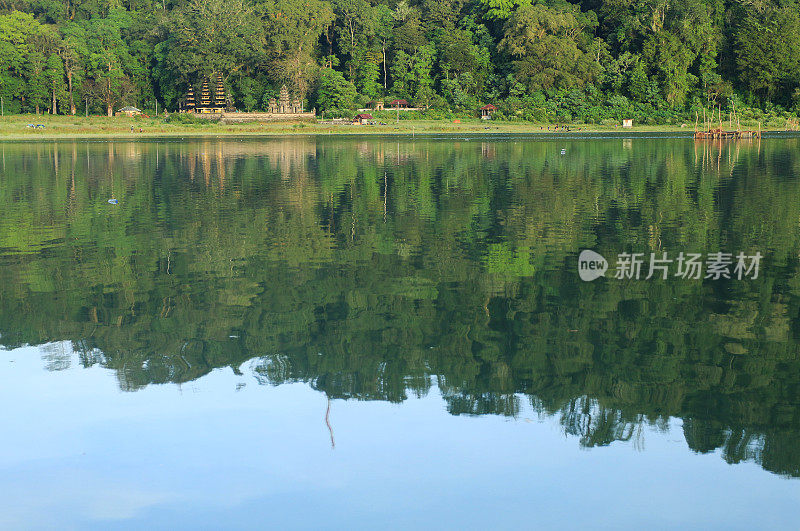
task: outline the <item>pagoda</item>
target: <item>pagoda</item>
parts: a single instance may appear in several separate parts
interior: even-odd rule
[[[215,111],[212,107],[211,99],[211,95],[208,84],[208,80],[204,78],[202,86],[200,97],[200,105],[196,108],[196,112],[201,113],[209,113]]]
[[[223,112],[227,105],[225,92],[222,75],[218,73],[217,80],[217,84],[214,97],[214,107]]]
[[[186,112],[195,112],[196,103],[192,85],[190,85],[188,91],[185,104],[186,104]]]

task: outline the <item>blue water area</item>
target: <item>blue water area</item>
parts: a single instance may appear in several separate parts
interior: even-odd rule
[[[788,135],[734,142],[697,142],[683,137],[611,136],[309,137],[0,143],[0,426],[0,527],[13,529],[274,528],[304,529],[515,528],[796,528],[800,485],[800,137]],[[686,273],[688,256],[697,256],[698,277]],[[579,256],[592,257],[592,269],[580,272]]]

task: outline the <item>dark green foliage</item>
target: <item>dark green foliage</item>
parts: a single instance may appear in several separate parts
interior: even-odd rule
[[[779,90],[787,90],[790,95],[797,87],[800,80],[800,9],[796,6],[778,9],[771,7],[762,14],[750,11],[742,22],[736,36],[737,52],[737,66],[744,84],[749,91],[768,100],[772,99]]]
[[[355,107],[356,99],[358,94],[356,88],[351,82],[347,81],[341,73],[330,68],[325,68],[320,71],[318,85],[316,89],[317,103],[317,107],[322,111],[326,111],[334,109],[351,109]]]
[[[243,111],[263,110],[285,83],[292,93],[311,101],[331,99],[317,89],[329,90],[331,68],[356,88],[357,95],[346,94],[346,108],[371,100],[401,97],[420,107],[476,114],[479,106],[489,101],[501,107],[498,117],[528,120],[571,120],[596,123],[618,119],[622,112],[641,123],[692,122],[696,110],[718,108],[744,110],[745,106],[769,111],[778,118],[800,111],[800,7],[796,0],[765,0],[753,3],[694,0],[659,1],[651,0],[402,0],[386,4],[377,0],[182,0],[175,2],[129,2],[123,5],[89,2],[44,2],[8,4],[0,10],[0,94],[8,111],[75,113],[83,101],[95,112],[109,113],[129,103],[150,110],[156,101],[169,110],[180,109],[190,84],[197,89],[204,77],[222,75],[231,104]],[[585,97],[566,101],[560,92],[582,90]]]

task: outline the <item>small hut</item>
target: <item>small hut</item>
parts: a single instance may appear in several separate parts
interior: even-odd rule
[[[130,117],[136,116],[141,114],[142,112],[141,110],[135,107],[131,106],[127,106],[120,109],[115,113],[118,115],[124,115]]]
[[[365,113],[359,113],[352,119],[353,123],[358,123],[356,124],[362,125],[368,120],[372,120],[373,118],[371,114]]]
[[[633,126],[633,120],[631,119],[623,119],[623,122],[622,127],[625,128],[632,128]]]
[[[488,104],[480,108],[481,115],[481,119],[486,120],[491,120],[491,116],[494,111],[496,111],[496,107],[492,104]]]
[[[370,101],[365,105],[369,108],[376,111],[384,110],[384,102],[380,100],[372,100],[374,101]]]
[[[390,102],[390,105],[395,108],[407,108],[409,107],[409,103],[404,99],[395,99]]]

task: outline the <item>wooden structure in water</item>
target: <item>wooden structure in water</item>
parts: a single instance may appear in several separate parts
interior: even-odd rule
[[[731,114],[729,122],[729,130],[724,129],[722,120],[721,109],[718,107],[718,127],[712,127],[710,122],[706,121],[705,108],[704,111],[704,130],[698,130],[699,115],[696,111],[696,120],[694,134],[694,139],[730,139],[761,138],[761,124],[759,124],[758,130],[741,130],[740,124],[737,116],[736,118],[737,126],[736,130],[732,129],[735,113],[735,109]],[[712,110],[712,121],[715,116]]]
[[[761,134],[760,131],[739,131],[741,130],[731,131],[718,128],[715,128],[704,131],[695,131],[694,136],[695,139],[731,139],[754,138],[760,138]]]

